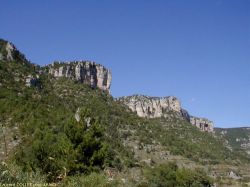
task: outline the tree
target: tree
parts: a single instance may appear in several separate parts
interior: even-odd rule
[[[71,142],[73,147],[73,151],[71,155],[70,173],[88,173],[91,171],[95,171],[103,168],[104,162],[107,155],[107,144],[104,143],[103,139],[104,137],[103,132],[104,128],[100,125],[100,121],[96,118],[91,116],[91,111],[87,109],[83,109],[79,111],[80,120],[78,121],[72,118],[71,122],[65,125],[64,130],[67,136]]]

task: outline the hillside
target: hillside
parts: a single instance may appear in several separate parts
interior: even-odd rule
[[[217,128],[215,129],[216,135],[225,139],[226,140],[225,144],[231,149],[235,151],[244,151],[248,153],[250,156],[250,128],[246,127],[241,127],[243,128]]]
[[[169,118],[169,112],[174,112],[175,116],[187,121],[201,130],[204,131],[212,133],[214,132],[213,128],[214,128],[213,122],[205,118],[195,117],[189,114],[186,110],[182,108],[181,103],[179,99],[173,96],[161,97],[153,97],[142,95],[131,95],[133,96],[128,96],[117,98],[118,101],[126,105],[134,112],[139,116],[141,117],[148,118],[158,118],[162,117],[165,118]]]
[[[71,78],[64,76],[55,76],[48,72],[48,67],[41,67],[30,63],[13,45],[6,41],[0,39],[0,123],[2,127],[1,135],[0,160],[5,162],[1,164],[0,169],[1,174],[0,180],[7,183],[20,182],[53,182],[63,186],[91,186],[119,186],[210,186],[214,183],[236,186],[241,182],[246,183],[250,181],[249,170],[250,158],[247,152],[233,151],[224,145],[225,137],[216,136],[212,133],[204,132],[189,123],[186,119],[180,118],[179,114],[174,111],[166,111],[168,117],[148,118],[139,117],[120,101],[115,100],[108,92],[106,82],[104,88],[97,86],[93,87],[84,81],[90,79],[83,79],[75,80],[74,73]],[[93,178],[98,184],[90,184]],[[81,61],[82,67],[85,68],[85,61]],[[99,78],[94,79],[97,85]],[[62,63],[59,67],[66,67]]]

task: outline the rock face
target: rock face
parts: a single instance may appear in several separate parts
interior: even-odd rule
[[[187,111],[181,108],[181,103],[177,98],[173,96],[163,97],[152,97],[141,95],[132,95],[134,96],[130,96],[117,98],[117,100],[123,103],[129,107],[133,112],[136,112],[138,116],[142,117],[153,118],[164,117],[168,117],[168,112],[173,111],[177,115],[185,119],[195,126],[202,130],[202,131],[213,132],[213,122],[210,121],[204,118],[199,118],[191,116],[189,114]]]
[[[110,89],[112,76],[111,75],[111,71],[103,66],[94,62],[86,61],[74,61],[70,62],[55,62],[49,65],[44,68],[46,72],[50,74],[56,78],[65,77],[82,83],[88,85],[93,88],[99,88],[110,93]],[[11,43],[0,38],[0,61],[6,61],[4,62],[13,61],[17,61],[18,63],[22,63],[28,65],[32,64],[27,60],[23,54],[19,52],[15,46]],[[36,84],[37,78],[30,75],[26,77],[25,82],[26,86],[31,86]],[[44,73],[42,69],[42,73]]]
[[[117,100],[122,102],[128,106],[132,111],[136,112],[138,116],[142,117],[155,118],[160,117],[164,117],[168,111],[174,111],[181,114],[181,110],[182,111],[180,102],[177,98],[172,96],[166,97],[152,97],[141,95],[133,95],[135,96],[130,96],[118,98]]]
[[[99,88],[110,93],[111,80],[112,78],[111,71],[103,66],[102,65],[87,61],[74,61],[72,62],[55,62],[52,64],[47,66],[48,68],[48,73],[55,77],[55,78],[64,77],[72,79],[80,82],[90,86],[93,88]]]
[[[11,43],[2,39],[0,39],[0,60],[6,61],[10,61],[17,60],[22,62],[26,62],[28,61],[23,54],[19,52],[15,46]]]
[[[212,132],[214,131],[213,122],[205,118],[201,118],[195,117],[191,116],[193,117],[190,117],[190,123],[201,129],[203,131]]]

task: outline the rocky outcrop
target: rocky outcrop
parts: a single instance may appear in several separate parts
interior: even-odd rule
[[[36,86],[37,86],[39,81],[38,82],[39,78],[39,75],[34,76],[32,75],[28,75],[25,80],[25,84],[27,87]]]
[[[93,88],[99,88],[110,93],[111,79],[112,79],[111,72],[110,70],[99,64],[93,63],[95,62],[85,61],[75,61],[71,62],[55,62],[52,64],[47,66],[48,68],[48,73],[55,77],[55,78],[64,77],[72,79],[88,85]]]
[[[112,76],[111,75],[111,71],[103,66],[94,62],[86,61],[74,61],[70,62],[55,62],[45,67],[44,68],[46,72],[50,74],[56,78],[65,77],[82,83],[88,85],[93,88],[99,88],[110,93],[110,89]],[[0,61],[6,61],[4,62],[13,61],[17,61],[18,63],[22,63],[31,66],[38,70],[41,68],[36,68],[36,65],[31,64],[25,57],[22,53],[19,52],[15,46],[11,43],[7,41],[0,39]],[[31,86],[37,83],[37,77],[27,76],[25,80],[26,86]],[[43,73],[45,72],[41,70],[39,70]]]
[[[28,61],[23,54],[19,52],[15,46],[10,42],[6,41],[2,39],[0,39],[0,60],[5,61],[14,61],[14,60],[22,62],[28,62]]]
[[[208,120],[204,118],[199,118],[191,116],[189,114],[186,110],[181,108],[181,103],[177,98],[173,96],[163,97],[152,97],[141,95],[132,95],[134,96],[130,96],[117,98],[117,101],[119,101],[123,103],[129,107],[132,111],[137,113],[138,116],[142,117],[153,118],[164,117],[168,117],[170,111],[174,112],[176,115],[185,119],[195,126],[202,130],[202,131],[213,132],[213,122]]]
[[[213,122],[205,118],[201,118],[195,117],[191,116],[193,117],[190,117],[190,123],[197,127],[203,131],[212,132],[214,132],[214,129]]]
[[[130,96],[118,98],[117,100],[127,105],[132,111],[136,112],[138,116],[143,117],[153,118],[162,117],[166,116],[168,111],[174,111],[180,114],[182,113],[181,105],[179,100],[175,97],[171,96],[167,97],[152,97],[141,95],[133,95],[135,96]]]

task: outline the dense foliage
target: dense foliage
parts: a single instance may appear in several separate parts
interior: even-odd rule
[[[77,173],[88,173],[103,168],[105,159],[107,154],[107,146],[103,140],[103,130],[98,120],[90,117],[89,111],[85,109],[80,112],[81,120],[77,122],[75,119],[72,119],[62,127],[57,127],[57,129],[52,129],[45,126],[41,128],[36,128],[32,137],[26,137],[25,141],[32,142],[24,144],[25,146],[21,146],[16,154],[15,159],[27,170],[36,170],[37,167],[44,173],[46,173],[49,180],[54,180],[60,176],[67,175],[71,175]]]

